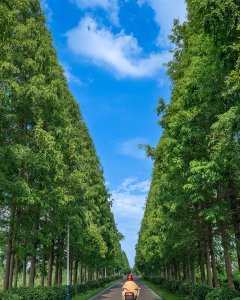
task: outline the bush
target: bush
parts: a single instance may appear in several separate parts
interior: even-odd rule
[[[193,288],[193,283],[189,282],[186,282],[182,283],[179,287],[179,293],[182,295],[186,296],[190,295]]]
[[[192,284],[191,288],[190,289],[190,298],[196,300],[205,300],[208,293],[209,293],[214,289],[206,285],[200,284]]]
[[[57,300],[66,300],[66,286],[40,287],[42,286],[29,286],[31,287],[26,287],[12,288],[5,292],[0,292],[0,300]],[[115,279],[112,277],[108,278],[103,278],[98,280],[90,281],[86,283],[75,286],[70,286],[70,293],[71,297],[72,297],[78,294],[83,293],[89,290],[101,287],[104,287],[106,283],[108,283]]]
[[[196,284],[189,282],[184,282],[173,280],[169,280],[158,277],[147,277],[146,275],[145,279],[157,284],[164,289],[165,289],[177,294],[177,293],[184,296],[188,296],[189,299],[196,300],[240,300],[240,292],[234,290],[228,287],[223,287],[215,289],[206,285],[200,284]]]
[[[207,295],[206,300],[233,300],[235,298],[240,297],[240,293],[230,288],[226,287],[221,287],[223,288],[218,288],[214,290]]]
[[[152,278],[147,277],[146,279],[151,281],[158,285],[164,289],[168,290],[174,293],[184,295],[182,296],[187,296],[191,299],[198,300],[205,300],[207,294],[213,290],[212,288],[206,285],[198,284],[194,284],[190,282],[184,282],[173,280],[169,280],[158,277],[150,277]]]
[[[1,293],[0,295],[0,299],[3,300],[25,300],[20,296],[15,294],[7,293]]]

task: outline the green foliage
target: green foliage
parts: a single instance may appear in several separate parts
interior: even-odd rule
[[[206,300],[231,300],[235,298],[240,296],[240,293],[235,291],[232,289],[225,287],[227,288],[219,288],[213,291],[207,295]]]
[[[31,299],[40,300],[66,300],[66,286],[55,286],[53,287],[32,287],[12,288],[7,291],[0,294],[0,300],[33,300]],[[103,287],[114,279],[110,277],[92,281],[90,281],[84,284],[79,285],[75,286],[71,286],[70,293],[71,297],[72,297],[81,293],[85,293],[86,291],[91,290],[102,287]]]
[[[179,295],[187,296],[191,299],[196,300],[205,300],[208,293],[209,293],[213,290],[209,286],[200,284],[195,284],[188,282],[184,282],[173,280],[168,280],[163,278],[157,277],[146,277],[146,279],[154,283],[159,285],[160,287],[164,289],[172,292],[176,294],[181,294]]]
[[[65,249],[68,224],[70,228],[70,240],[71,258],[75,261],[95,270],[105,267],[118,270],[126,267],[126,257],[120,256],[121,250],[120,241],[123,237],[117,230],[111,207],[110,195],[106,187],[102,167],[97,156],[95,148],[78,106],[68,88],[64,72],[57,59],[50,34],[45,24],[45,19],[39,0],[18,0],[0,2],[0,25],[1,29],[0,44],[0,108],[1,112],[0,127],[0,241],[1,262],[8,264],[11,253],[15,253],[15,259],[25,260],[27,265],[31,257],[36,258],[36,267],[33,262],[29,267],[33,269],[39,268],[52,254],[55,267],[61,260],[61,269],[65,263]],[[10,271],[7,269],[5,277],[9,277]],[[32,270],[32,274],[36,274],[36,270]]]
[[[239,83],[240,81],[239,64],[240,45],[239,32],[240,2],[235,0],[187,0],[187,20],[182,24],[175,19],[171,40],[176,46],[173,52],[173,59],[168,65],[168,73],[172,82],[171,103],[167,106],[161,98],[157,110],[161,117],[160,123],[163,133],[153,154],[154,166],[150,190],[136,248],[135,268],[145,274],[163,274],[168,279],[178,279],[195,282],[197,274],[200,278],[199,267],[202,267],[201,281],[218,286],[218,273],[226,275],[228,285],[234,286],[233,272],[240,269],[240,236],[239,232],[240,216],[239,198],[240,194],[240,139],[239,135],[240,103]],[[194,285],[184,282],[180,287],[183,293],[204,299],[209,289],[204,285]],[[174,288],[174,282],[166,281],[166,289]],[[207,266],[210,271],[208,280],[206,280]]]

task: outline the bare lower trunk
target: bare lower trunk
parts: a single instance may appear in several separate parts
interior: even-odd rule
[[[189,262],[187,262],[187,281],[191,281],[191,267]]]
[[[193,260],[190,264],[191,270],[191,281],[194,283],[196,283],[195,270],[194,262]]]
[[[206,262],[207,278],[207,282],[209,286],[212,286],[213,285],[212,278],[212,274],[210,261],[210,257],[208,244],[206,241],[205,246],[205,256]]]
[[[78,283],[81,284],[82,282],[82,265],[80,262],[79,267],[79,279]]]
[[[72,285],[73,281],[73,259],[70,259],[70,285]]]
[[[10,268],[9,283],[9,288],[11,288],[13,284],[13,280],[14,268],[14,256],[15,256],[13,251],[12,251],[10,263]]]
[[[52,247],[48,262],[48,285],[51,286],[52,284],[52,275],[53,267],[54,251],[54,243],[52,240]]]
[[[178,265],[178,273],[179,281],[183,280],[182,279],[182,266],[180,262]]]
[[[76,259],[74,269],[74,274],[73,278],[74,276],[73,283],[75,285],[77,285],[77,281],[78,271],[78,262]]]
[[[92,279],[92,275],[90,270],[88,268],[88,281],[91,281]]]
[[[42,261],[42,267],[41,282],[41,286],[44,286],[45,284],[45,273],[46,269],[45,271],[46,267],[46,259],[44,254]]]
[[[232,223],[234,231],[236,247],[236,251],[237,255],[238,267],[240,273],[240,200],[239,200],[237,187],[234,181],[233,180],[229,180],[228,183],[229,194],[231,206],[232,214]]]
[[[56,255],[55,266],[55,270],[54,281],[54,285],[57,285],[59,282],[59,259]]]
[[[201,283],[204,284],[206,282],[205,269],[203,255],[201,251],[199,254],[199,266],[201,277]]]
[[[168,263],[166,270],[167,268],[167,279],[170,280],[170,267]]]
[[[29,281],[29,285],[34,285],[35,277],[36,269],[35,271],[36,265],[36,256],[32,255],[34,256],[31,256],[31,260],[30,271]]]
[[[213,280],[213,285],[214,287],[218,287],[219,285],[218,281],[218,277],[216,263],[216,258],[215,249],[213,241],[213,235],[211,226],[209,225],[208,229],[209,243],[209,247],[211,259],[211,264]]]
[[[7,290],[9,288],[10,270],[11,259],[12,253],[13,241],[13,237],[14,225],[13,223],[15,215],[16,208],[15,204],[11,209],[9,224],[8,242],[7,251],[6,262],[5,266],[4,281],[4,287],[3,285],[4,290]]]
[[[15,260],[15,267],[14,282],[14,287],[17,287],[18,283],[18,278],[19,264],[19,257],[16,253]]]
[[[63,265],[63,261],[62,256],[59,261],[59,265],[58,272],[59,272],[58,275],[58,282],[61,286],[62,284],[62,273]]]
[[[166,280],[167,276],[167,271],[165,263],[164,266],[164,276],[163,276]]]
[[[235,234],[235,238],[236,248],[238,263],[238,269],[240,273],[240,231],[239,224],[238,227],[237,225],[235,229],[234,227]]]
[[[186,281],[187,281],[187,270],[186,263],[184,263],[183,266],[183,280]]]
[[[23,286],[26,286],[26,257],[23,261]]]
[[[232,269],[232,265],[229,250],[229,240],[228,235],[226,229],[226,225],[223,223],[221,223],[220,228],[221,229],[222,245],[223,246],[225,263],[226,270],[228,282],[229,285],[234,288],[233,274]]]

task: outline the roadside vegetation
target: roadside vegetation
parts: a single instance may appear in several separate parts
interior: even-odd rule
[[[188,298],[174,294],[165,290],[158,285],[151,282],[152,281],[143,280],[144,284],[145,283],[160,296],[165,300],[185,300]]]
[[[63,69],[58,60],[53,45],[51,35],[46,26],[46,20],[38,0],[7,0],[0,3],[0,108],[1,112],[0,123],[0,272],[0,284],[4,291],[5,299],[13,290],[26,300],[28,294],[34,299],[52,299],[61,299],[56,297],[59,292],[64,298],[65,288],[67,231],[70,230],[70,285],[86,288],[95,282],[101,284],[107,278],[129,270],[128,260],[121,248],[120,241],[123,237],[117,229],[111,209],[110,195],[106,186],[102,167],[95,150],[94,144],[81,114],[79,107],[69,90]]]
[[[105,289],[112,286],[115,283],[119,281],[120,280],[116,280],[112,281],[104,286],[104,288],[99,288],[89,291],[88,291],[73,298],[73,300],[87,300],[92,297],[99,294],[100,293]]]
[[[235,0],[187,0],[187,19],[182,25],[176,19],[170,39],[175,45],[172,61],[168,65],[168,73],[172,82],[172,93],[170,103],[166,103],[163,99],[159,99],[158,113],[161,117],[159,123],[164,131],[156,148],[146,147],[147,153],[154,161],[151,186],[142,223],[137,247],[136,268],[141,272],[151,277],[156,276],[161,280],[191,283],[194,290],[199,283],[207,288],[217,288],[206,299],[232,299],[240,286],[239,274],[240,270],[240,124],[240,29],[239,21],[240,15],[240,2]],[[196,294],[194,299],[205,299],[201,296]]]

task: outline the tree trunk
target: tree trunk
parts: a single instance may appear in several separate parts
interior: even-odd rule
[[[13,224],[16,209],[16,205],[13,205],[13,206],[11,209],[9,224],[8,241],[7,252],[5,268],[4,280],[4,284],[3,289],[6,290],[9,288],[10,270],[11,259],[13,244],[14,222]]]
[[[15,267],[14,282],[14,287],[17,287],[18,283],[18,278],[19,264],[19,257],[16,253],[15,260]]]
[[[206,281],[205,269],[203,255],[202,250],[199,254],[199,266],[201,277],[201,282],[203,285]]]
[[[212,274],[210,261],[210,257],[208,244],[209,243],[205,242],[205,258],[206,262],[207,278],[207,282],[209,286],[212,286],[213,285],[212,278]]]
[[[76,259],[74,269],[74,274],[73,278],[74,276],[73,283],[75,285],[77,285],[77,281],[78,271],[78,262]]]
[[[229,180],[228,182],[229,196],[231,205],[232,215],[232,223],[234,231],[236,247],[237,256],[238,264],[238,268],[240,273],[240,203],[237,192],[236,185],[233,180]]]
[[[35,277],[36,270],[35,272],[36,264],[36,256],[32,255],[31,258],[30,272],[29,281],[29,285],[34,285]]]
[[[167,272],[167,279],[170,280],[170,268],[168,263],[166,268]]]
[[[163,278],[166,279],[167,277],[167,272],[166,265],[164,263],[163,270],[164,268],[164,273]]]
[[[196,283],[195,271],[195,267],[194,262],[193,260],[190,264],[191,272],[191,281],[194,283]]]
[[[209,225],[208,228],[209,246],[210,253],[211,259],[211,266],[212,270],[213,284],[214,287],[218,287],[219,285],[218,281],[218,277],[216,263],[216,259],[215,248],[213,242],[213,235],[211,225]]]
[[[58,272],[59,270],[58,277],[58,281],[59,285],[62,285],[62,276],[63,262],[63,258],[61,257],[59,261],[59,265]]]
[[[233,274],[232,269],[232,265],[229,250],[229,240],[228,235],[226,229],[226,225],[223,223],[221,223],[220,228],[221,229],[222,245],[223,246],[225,263],[226,270],[228,282],[229,285],[234,288]]]
[[[61,244],[60,249],[61,247],[59,262],[59,267],[58,282],[61,286],[62,284],[62,277],[63,263],[64,247],[64,243],[65,235],[63,232],[61,240]]]
[[[42,261],[42,267],[41,282],[41,286],[44,286],[45,284],[45,273],[46,269],[45,271],[46,267],[46,259],[44,254]]]
[[[240,273],[240,225],[235,223],[232,225],[234,226],[235,240],[236,245],[236,249],[238,264],[238,269]]]
[[[26,266],[26,262],[27,264],[26,257],[23,261],[23,286],[26,286],[26,272],[27,274]]]
[[[93,279],[91,278],[92,276],[91,272],[88,267],[88,281],[91,281]]]
[[[188,260],[187,265],[187,281],[191,281],[191,266]]]
[[[54,285],[57,285],[59,282],[59,276],[58,278],[59,274],[59,259],[56,255],[55,265],[55,269],[54,280]]]
[[[72,285],[73,281],[73,259],[70,259],[70,285]]]
[[[53,268],[54,252],[54,241],[52,241],[52,246],[51,251],[48,262],[48,286],[52,286],[52,274]]]
[[[12,251],[10,263],[10,267],[9,282],[9,288],[11,288],[13,284],[13,280],[14,268],[14,258],[15,256],[14,251]]]
[[[78,283],[81,284],[82,282],[82,265],[83,264],[79,263],[79,279]]]
[[[181,271],[182,273],[182,267],[180,262],[178,265],[178,280],[181,281],[182,280],[182,276]]]
[[[183,265],[183,280],[186,281],[187,281],[187,271],[186,262],[184,262]]]

